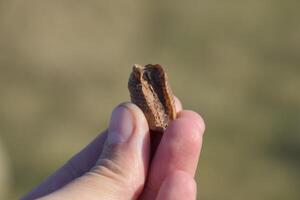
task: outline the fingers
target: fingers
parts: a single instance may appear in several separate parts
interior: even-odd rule
[[[162,136],[162,134],[157,132],[153,133],[154,134],[150,134],[151,140],[151,152],[150,159],[152,159],[161,140]],[[175,108],[177,113],[181,111],[182,109],[182,105],[180,100],[175,96],[174,95],[174,100]]]
[[[106,130],[105,132],[99,135],[88,145],[81,151],[72,158],[63,166],[59,169],[52,175],[45,180],[45,181],[32,191],[26,196],[22,198],[24,200],[29,199],[33,199],[44,196],[62,187],[76,178],[82,175],[88,171],[94,166],[102,151],[107,134]]]
[[[176,170],[180,170],[194,176],[197,167],[198,159],[200,152],[202,144],[202,136],[205,128],[204,123],[201,117],[196,113],[192,111],[182,111],[178,113],[178,118],[171,123],[164,134],[159,145],[157,149],[151,165],[149,174],[145,189],[142,195],[142,199],[155,199],[155,198],[162,183],[166,176]]]
[[[193,123],[197,124],[198,125],[200,130],[200,134],[204,134],[205,129],[205,125],[204,121],[201,116],[197,113],[193,111],[189,110],[185,110],[181,112],[178,112],[177,117],[178,118],[183,118],[187,119]]]
[[[158,194],[157,199],[158,200],[183,200],[181,199],[190,200],[195,200],[196,198],[196,183],[193,177],[189,174],[183,171],[175,171],[167,177],[163,182]]]
[[[107,133],[107,139],[105,142],[103,150],[94,167],[89,172],[73,181],[52,195],[52,197],[59,197],[62,199],[136,199],[140,194],[144,184],[149,160],[150,142],[148,125],[143,113],[136,105],[129,103],[124,103],[115,108],[112,114],[109,127]]]

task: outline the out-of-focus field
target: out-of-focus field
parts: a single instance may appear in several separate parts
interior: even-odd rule
[[[182,101],[186,109],[192,109],[202,114],[206,121],[207,126],[202,153],[196,178],[198,183],[198,199],[213,200],[223,199],[238,200],[265,200],[300,199],[300,22],[300,1],[293,0],[225,1],[218,0],[206,1],[137,1],[106,1],[28,0],[24,1],[12,0],[0,0],[0,199],[14,199],[19,197],[41,181],[83,147],[107,126],[110,113],[114,106],[123,101],[128,101],[127,79],[133,64],[159,63],[166,67],[173,90]]]

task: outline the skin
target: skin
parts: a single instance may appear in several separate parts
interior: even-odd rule
[[[134,117],[133,120],[134,127],[133,132],[126,141],[118,142],[111,144],[111,132],[110,127],[98,136],[89,144],[52,175],[23,198],[21,199],[26,200],[39,198],[44,200],[77,199],[84,199],[88,200],[99,199],[110,199],[117,200],[121,199],[160,200],[169,200],[184,199],[191,200],[196,199],[196,183],[194,179],[202,144],[202,140],[205,127],[204,122],[200,115],[195,112],[186,110],[182,110],[182,106],[179,100],[175,97],[177,112],[177,119],[171,122],[166,131],[162,136],[156,135],[151,138],[152,142],[150,143],[150,134],[147,122],[141,110],[133,104],[129,103],[120,104],[117,108],[122,108],[125,116],[129,113]],[[111,120],[111,124],[122,124],[122,120],[128,120],[128,117],[119,116],[117,121],[114,116]]]

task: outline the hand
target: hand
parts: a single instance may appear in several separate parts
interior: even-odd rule
[[[180,102],[176,98],[176,106],[178,111],[178,116],[176,120],[172,121],[166,131],[162,136],[158,133],[153,133],[153,137],[150,146],[150,137],[148,125],[143,113],[136,105],[129,103],[124,103],[116,107],[112,113],[109,128],[101,134],[85,148],[71,159],[44,182],[22,199],[27,200],[39,198],[45,200],[68,199],[77,200],[111,199],[118,200],[124,199],[161,200],[169,200],[184,199],[191,200],[196,198],[196,184],[194,177],[202,144],[202,138],[205,127],[203,120],[199,115],[192,111],[182,110]],[[156,142],[158,147],[154,147]]]

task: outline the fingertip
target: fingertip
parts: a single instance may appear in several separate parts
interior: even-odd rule
[[[167,129],[162,139],[159,150],[165,152],[166,155],[161,156],[164,157],[168,157],[170,163],[171,161],[174,168],[175,165],[177,169],[183,170],[193,175],[195,174],[196,168],[201,150],[203,141],[203,134],[202,130],[198,124],[194,122],[189,118],[182,118],[184,117],[173,120]]]
[[[171,122],[170,126],[168,127],[166,131],[165,136],[167,138],[167,142],[176,141],[177,145],[183,143],[185,147],[186,145],[190,150],[194,149],[193,151],[199,148],[199,145],[201,148],[202,138],[202,134],[203,136],[201,129],[198,124],[194,123],[191,119],[185,118],[178,118]]]
[[[177,115],[177,118],[180,119],[186,119],[190,120],[190,121],[195,123],[199,126],[200,130],[200,131],[203,135],[206,128],[205,123],[205,122],[201,115],[198,113],[194,111],[190,110],[182,110],[184,111],[180,111]]]

